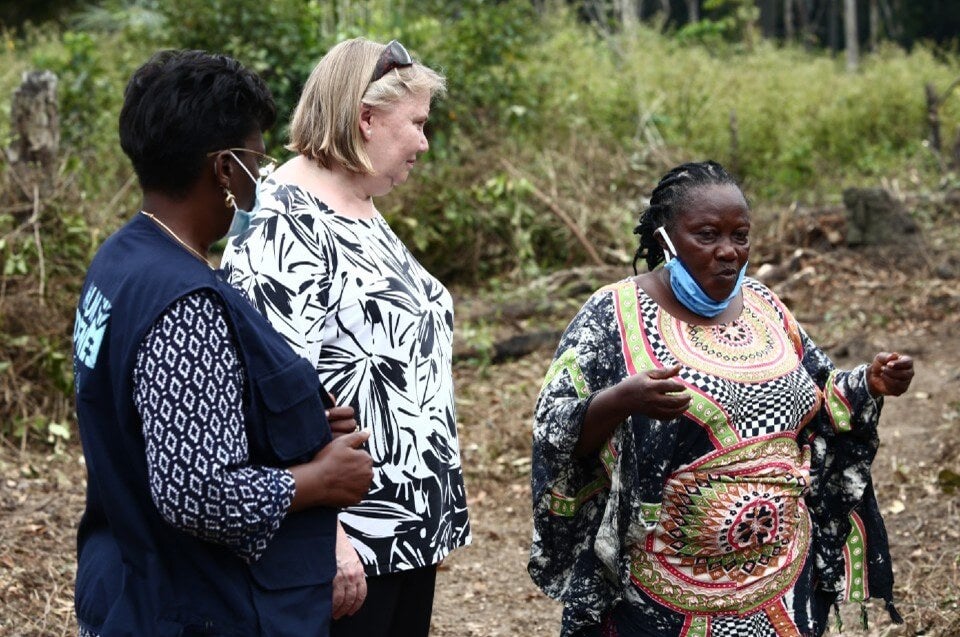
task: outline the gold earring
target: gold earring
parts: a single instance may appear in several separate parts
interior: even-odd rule
[[[235,195],[226,187],[223,188],[225,195],[225,205],[229,208],[236,208],[236,202]]]

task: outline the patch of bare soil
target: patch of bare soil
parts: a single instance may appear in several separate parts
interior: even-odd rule
[[[908,395],[886,401],[881,421],[882,445],[874,466],[874,478],[887,524],[895,567],[898,607],[906,621],[903,625],[892,625],[880,605],[870,604],[870,628],[861,628],[859,607],[843,609],[844,633],[855,637],[960,636],[960,487],[956,486],[960,463],[960,289],[958,278],[939,278],[928,260],[940,258],[933,248],[921,262],[846,250],[808,251],[790,255],[791,274],[774,285],[816,340],[845,368],[869,359],[881,349],[900,351],[915,356],[917,375]],[[456,368],[461,440],[473,526],[473,545],[455,552],[440,568],[432,634],[438,637],[557,636],[561,607],[538,591],[525,572],[531,529],[529,478],[532,410],[553,350],[541,336],[538,349],[520,357],[496,356],[497,348],[467,348],[481,362],[464,360]],[[75,568],[75,530],[83,505],[85,473],[76,443],[56,454],[0,444],[0,636],[75,635],[72,599]],[[539,282],[546,295],[528,287],[507,298],[460,298],[458,324],[476,340],[496,341],[507,333],[557,333],[593,288],[628,274],[618,271],[578,271]],[[534,311],[510,311],[512,299],[537,300]],[[485,314],[492,306],[502,310],[496,317]]]

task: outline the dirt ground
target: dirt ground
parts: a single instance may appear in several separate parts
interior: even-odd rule
[[[879,605],[871,605],[869,630],[860,628],[858,607],[843,610],[844,633],[855,637],[960,636],[960,400],[960,278],[937,276],[934,266],[947,256],[941,246],[931,245],[922,264],[841,249],[794,253],[793,275],[775,286],[811,334],[843,366],[851,366],[886,348],[914,356],[918,373],[909,394],[886,401],[881,421],[882,445],[874,465],[874,478],[889,531],[896,576],[897,605],[906,623],[894,626]],[[525,572],[531,530],[529,473],[532,408],[553,350],[546,345],[529,354],[497,364],[463,360],[456,368],[461,441],[473,527],[473,546],[455,552],[443,565],[439,577],[432,634],[438,637],[557,636],[561,607],[538,591]],[[0,636],[75,635],[72,604],[75,530],[82,508],[85,475],[79,447],[73,443],[60,450],[0,443]],[[610,271],[584,276],[575,298],[543,314],[505,320],[510,330],[561,329],[591,288],[610,281]],[[473,299],[461,293],[457,321],[468,331],[482,322],[477,316],[504,299]],[[518,296],[536,296],[521,290]]]

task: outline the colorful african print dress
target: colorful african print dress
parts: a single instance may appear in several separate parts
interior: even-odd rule
[[[563,635],[622,635],[712,637],[795,637],[822,634],[831,604],[844,599],[863,601],[870,595],[891,601],[892,577],[885,535],[868,471],[878,445],[876,428],[881,402],[868,395],[864,365],[848,372],[836,370],[771,291],[751,278],[743,286],[744,309],[737,321],[713,326],[690,325],[670,316],[630,279],[601,289],[591,297],[565,331],[536,407],[533,458],[534,535],[528,571],[546,594],[564,602]],[[664,422],[636,414],[622,424],[595,458],[577,459],[572,454],[591,395],[635,373],[677,365],[692,402],[682,418]]]

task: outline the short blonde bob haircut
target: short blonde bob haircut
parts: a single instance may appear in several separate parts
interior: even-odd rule
[[[338,165],[352,172],[370,175],[374,173],[360,129],[360,111],[363,104],[373,108],[388,108],[408,96],[429,92],[431,98],[446,94],[446,82],[442,75],[416,61],[410,66],[393,69],[375,82],[370,82],[376,63],[387,46],[358,37],[338,43],[324,55],[310,74],[292,118],[289,143],[286,148],[314,160],[327,169]]]

